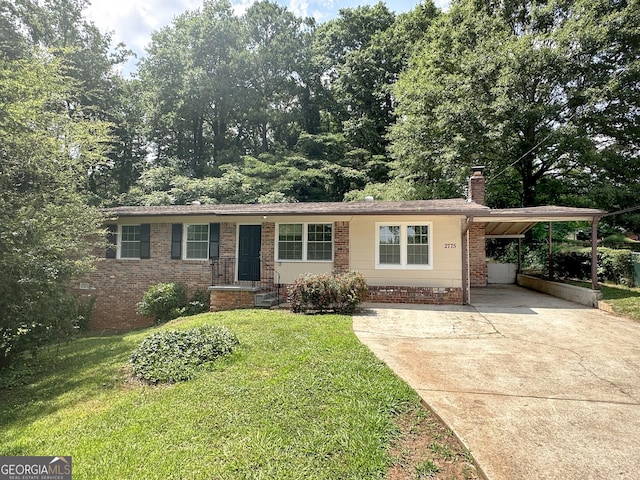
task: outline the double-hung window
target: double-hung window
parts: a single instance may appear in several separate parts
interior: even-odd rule
[[[333,258],[333,224],[293,223],[291,224],[279,224],[277,235],[277,259],[281,261],[291,260],[308,261],[331,261]]]
[[[123,225],[111,224],[107,224],[107,240],[109,245],[105,253],[106,258],[129,259],[150,259],[150,224]]]
[[[278,260],[303,260],[303,224],[280,224],[278,232]]]
[[[431,223],[390,223],[386,224],[378,223],[376,227],[376,268],[432,269],[432,256]]]
[[[141,236],[140,225],[120,225],[119,246],[119,258],[124,259],[139,259],[141,255]]]
[[[209,224],[190,224],[185,226],[184,259],[209,259]]]
[[[307,260],[329,261],[332,260],[333,245],[332,230],[332,224],[307,224]]]

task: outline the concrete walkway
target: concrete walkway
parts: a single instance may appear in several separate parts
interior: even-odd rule
[[[461,439],[490,480],[551,479],[640,479],[640,323],[514,286],[493,286],[472,292],[472,306],[397,306],[369,305],[352,320],[357,337],[412,387]]]

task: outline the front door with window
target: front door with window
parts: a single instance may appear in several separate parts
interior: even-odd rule
[[[261,225],[239,225],[238,252],[238,281],[260,281],[260,263],[261,241]]]

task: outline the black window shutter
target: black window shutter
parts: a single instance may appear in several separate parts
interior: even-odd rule
[[[218,259],[220,255],[220,223],[210,223],[209,238],[209,259]]]
[[[172,224],[171,254],[171,259],[181,259],[182,247],[182,232],[183,228],[181,223],[176,224]]]
[[[150,224],[140,224],[140,259],[150,259]]]
[[[105,253],[106,258],[115,259],[117,255],[117,232],[118,228],[116,224],[106,224],[107,234],[107,241],[108,245],[106,251],[106,255]]]

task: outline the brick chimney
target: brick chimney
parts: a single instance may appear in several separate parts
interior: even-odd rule
[[[485,199],[485,178],[483,174],[485,166],[473,166],[472,169],[472,174],[469,179],[468,193],[469,201],[473,201],[480,205],[484,205]]]
[[[471,287],[487,287],[487,268],[486,253],[485,226],[481,223],[471,223],[467,233],[468,239],[469,282]],[[480,205],[484,205],[485,199],[485,178],[483,174],[485,166],[474,166],[472,169],[472,174],[469,179],[468,193],[469,201],[472,201]]]

